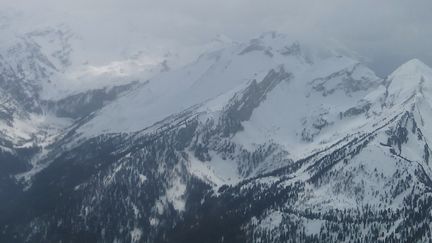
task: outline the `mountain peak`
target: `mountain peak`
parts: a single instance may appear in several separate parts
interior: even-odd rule
[[[392,73],[388,78],[388,91],[393,97],[392,102],[395,103],[397,98],[401,102],[405,101],[412,98],[414,94],[422,94],[421,96],[425,95],[424,88],[428,90],[432,87],[432,69],[421,61],[417,59],[413,59],[403,64]]]
[[[422,66],[428,66],[425,63],[420,60],[416,58],[414,58],[410,60],[403,64],[401,65],[407,65]]]
[[[410,60],[403,64],[392,73],[389,77],[392,79],[396,77],[404,76],[404,77],[408,76],[419,75],[427,75],[427,76],[431,75],[432,78],[432,69],[427,65],[418,59],[415,58]]]

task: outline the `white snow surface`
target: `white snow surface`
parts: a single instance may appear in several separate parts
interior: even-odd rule
[[[215,153],[212,153],[212,160],[208,162],[202,162],[198,160],[191,154],[189,154],[189,166],[190,166],[189,170],[193,175],[210,184],[214,186],[214,188],[218,188],[223,185],[234,185],[239,182],[242,178],[237,171],[237,164],[235,161],[227,159],[223,159]]]
[[[95,136],[102,133],[119,132],[133,132],[150,126],[166,117],[201,103],[207,109],[214,111],[224,106],[230,98],[227,94],[238,88],[245,87],[253,80],[260,82],[271,69],[277,70],[281,67],[294,75],[294,79],[275,90],[277,94],[269,96],[274,101],[268,104],[272,107],[271,111],[263,105],[264,112],[281,111],[273,104],[286,109],[275,122],[282,123],[288,111],[299,118],[305,115],[303,111],[312,109],[308,107],[299,107],[295,104],[308,100],[312,103],[320,102],[307,97],[310,90],[310,82],[317,78],[328,76],[335,72],[346,69],[350,70],[359,65],[355,72],[358,77],[379,81],[379,79],[368,69],[355,60],[348,57],[328,55],[324,57],[311,55],[306,46],[303,50],[299,44],[284,35],[273,33],[267,33],[248,43],[235,43],[225,48],[203,54],[197,61],[177,70],[159,75],[151,79],[149,84],[130,95],[122,98],[102,109],[95,118],[78,131],[85,136]],[[342,102],[339,94],[333,99],[324,100],[335,105],[347,106],[351,103]],[[287,49],[293,49],[292,53],[286,54]],[[296,110],[290,109],[290,105],[295,106]]]

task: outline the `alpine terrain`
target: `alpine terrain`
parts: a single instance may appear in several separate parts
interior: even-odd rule
[[[81,39],[66,25],[15,34],[6,27],[1,28],[0,59],[0,242],[258,242],[432,242],[432,163],[430,143],[432,139],[432,69],[416,59],[406,62],[385,78],[378,77],[352,52],[340,48],[322,47],[298,42],[283,34],[270,32],[242,44],[221,36],[205,46],[203,54],[190,64],[180,65],[176,54],[167,54],[157,62],[149,62],[138,53],[108,65],[93,66],[87,63]]]

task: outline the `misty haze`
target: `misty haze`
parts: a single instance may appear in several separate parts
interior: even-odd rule
[[[140,0],[0,0],[0,243],[102,243],[181,242],[190,243],[351,242],[355,243],[432,242],[432,164],[429,142],[432,138],[432,2],[424,0],[409,1],[283,0],[235,0],[212,1],[204,0],[162,1]]]

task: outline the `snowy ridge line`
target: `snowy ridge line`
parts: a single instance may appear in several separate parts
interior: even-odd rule
[[[426,171],[423,164],[420,162],[416,160],[411,160],[405,157],[400,154],[396,153],[392,153],[392,155],[404,160],[408,162],[409,163],[416,163],[421,169],[421,173],[424,175],[420,177],[422,180],[424,184],[429,186],[432,193],[432,180]],[[405,120],[411,119],[414,123],[415,121],[415,119],[413,115],[409,111],[405,111],[403,115],[404,116],[406,116]],[[422,129],[417,128],[416,132],[418,132],[423,139],[425,138],[424,135],[423,134],[421,130]],[[425,140],[425,146],[426,144],[428,150],[431,151],[427,142],[426,139]],[[379,143],[383,146],[387,146],[386,145]],[[430,172],[430,167],[429,170]]]
[[[330,154],[336,153],[346,148],[346,147],[351,145],[352,144],[349,143],[354,142],[352,145],[358,145],[375,134],[380,130],[386,127],[393,122],[404,113],[407,111],[405,111],[396,115],[384,124],[372,131],[366,134],[359,138],[360,139],[355,138],[342,147],[337,149]],[[305,170],[311,170],[313,169],[320,164],[320,161],[324,160],[324,157],[317,161],[312,165],[311,165]],[[335,160],[333,160],[333,163],[325,167],[330,167],[335,164],[342,160],[346,155],[345,155],[339,159]],[[323,151],[327,151],[329,150],[325,150]],[[325,156],[329,156],[331,155],[327,155]]]
[[[148,131],[153,128],[156,128],[155,133],[163,133],[171,130],[176,128],[177,127],[187,123],[188,120],[192,120],[196,118],[205,113],[206,112],[202,112],[194,113],[194,111],[195,111],[203,105],[204,104],[196,104],[198,105],[194,105],[187,109],[176,114],[171,115],[167,117],[162,120],[157,122],[152,125],[141,130],[136,132],[134,132],[135,136],[144,135],[141,133],[144,133]]]
[[[362,63],[357,63],[350,67],[347,67],[344,69],[331,74],[325,77],[322,77],[316,78],[308,82],[308,84],[313,85],[315,82],[320,81],[325,81],[320,83],[319,84],[321,85],[326,83],[333,78],[335,78],[342,75],[343,74],[347,74],[348,76],[352,76],[356,70],[357,69],[365,64]],[[380,81],[381,79],[379,78],[375,81]]]
[[[352,139],[348,141],[349,137],[346,137],[341,139],[335,143],[324,149],[306,157],[298,160],[291,164],[267,173],[261,174],[260,175],[242,180],[237,186],[241,186],[257,179],[274,176],[280,176],[286,174],[290,174],[298,170],[303,166],[309,161],[313,160],[313,159],[321,154],[328,152],[333,148],[346,141],[347,144],[343,145],[342,147],[338,148],[331,153],[345,149],[347,145],[348,147],[350,142],[354,141],[357,137]],[[384,124],[377,128],[371,132],[362,136],[355,144],[359,144],[372,135],[380,130],[384,128],[393,122],[406,111],[403,111],[395,116]],[[324,157],[316,160],[313,165],[309,165],[305,170],[312,170],[316,166],[322,161]],[[336,163],[342,160],[342,158],[335,162]],[[292,178],[293,180],[296,176],[294,174]],[[354,135],[348,135],[353,137]]]

